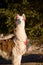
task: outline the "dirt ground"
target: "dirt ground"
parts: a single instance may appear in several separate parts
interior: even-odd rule
[[[43,63],[24,63],[21,65],[43,65]]]
[[[43,65],[43,63],[23,63],[20,65]],[[11,64],[0,64],[1,65],[13,65]]]

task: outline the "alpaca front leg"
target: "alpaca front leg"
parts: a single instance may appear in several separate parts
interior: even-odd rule
[[[21,65],[21,60],[22,56],[21,55],[17,56],[19,55],[15,56],[13,56],[13,62],[12,60],[13,64],[14,65]]]
[[[13,65],[21,65],[21,63],[22,55],[17,53],[19,52],[15,49],[13,49],[12,57],[12,61]]]

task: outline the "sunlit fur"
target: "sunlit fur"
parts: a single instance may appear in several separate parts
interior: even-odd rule
[[[12,56],[11,60],[12,58],[12,64],[15,65],[20,65],[21,63],[22,55],[25,54],[26,50],[26,44],[25,46],[24,41],[26,41],[27,37],[25,31],[25,20],[22,18],[25,17],[24,13],[22,16],[18,15],[17,21],[15,23],[18,21],[19,18],[20,23],[18,24],[16,24],[16,29],[14,30],[17,30],[13,33],[15,33],[15,38],[13,38],[13,39],[15,46],[14,45],[12,49],[11,48],[12,53],[11,57]],[[0,47],[0,55],[4,58],[8,59],[9,57],[9,55],[7,54],[8,53],[2,50],[1,49]],[[13,45],[13,43],[11,44]],[[9,43],[9,45],[10,45],[10,44]],[[9,49],[10,49],[10,48],[9,47]]]

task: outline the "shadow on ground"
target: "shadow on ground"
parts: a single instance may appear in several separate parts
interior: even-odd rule
[[[37,62],[41,63],[39,62],[43,63],[43,55],[41,54],[31,54],[29,55],[23,56],[22,59],[22,63],[34,62],[36,62],[39,63]],[[8,60],[8,61],[4,59],[1,57],[0,58],[0,64],[11,64],[12,63],[11,60]]]

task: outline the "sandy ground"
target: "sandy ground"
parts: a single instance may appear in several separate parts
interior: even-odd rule
[[[43,65],[43,63],[24,63],[21,65]]]
[[[23,63],[20,65],[43,65],[43,63]],[[13,65],[11,64],[0,64],[1,65]]]

